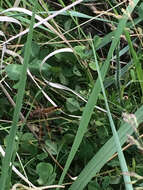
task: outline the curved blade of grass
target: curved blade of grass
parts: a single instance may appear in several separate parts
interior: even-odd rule
[[[69,155],[60,179],[58,184],[62,184],[63,181],[67,171],[68,170],[73,159],[78,149],[83,137],[85,132],[86,132],[88,124],[90,120],[93,110],[98,98],[99,92],[100,94],[101,88],[99,78],[98,78],[92,92],[86,105],[83,113],[82,116],[78,130],[73,144]],[[101,75],[104,82],[104,80],[105,76],[109,67],[110,61],[112,57],[114,51],[121,35],[126,25],[126,23],[128,19],[128,17],[132,12],[139,1],[140,0],[133,0],[131,7],[130,5],[128,6],[126,12],[127,10],[128,14],[124,14],[122,19],[120,20],[119,24],[115,33],[115,35],[108,53],[107,59],[104,64],[101,70]],[[71,189],[73,190],[73,188]]]
[[[137,74],[138,79],[140,83],[142,94],[143,96],[143,74],[142,65],[139,60],[138,56],[135,50],[134,49],[130,36],[129,32],[126,30],[124,30],[125,36],[128,42],[129,47],[130,51],[131,54],[133,58],[133,62],[134,62]]]
[[[63,15],[76,17],[88,19],[93,19],[94,17],[95,16],[90,16],[86,14],[75,11],[67,11],[63,12],[59,15]],[[98,20],[104,22],[111,23],[111,21],[106,19],[99,18],[95,18],[95,20]],[[51,14],[53,14],[57,12],[58,11],[47,11]]]
[[[69,16],[69,12],[71,14],[70,15],[74,16],[75,17],[85,18],[89,19],[94,17],[92,16],[90,16],[86,14],[74,11],[68,11],[68,12],[66,11],[63,12],[59,15],[64,15]],[[58,11],[49,11],[50,14],[53,14]],[[103,18],[102,20],[104,20]]]
[[[12,125],[10,131],[10,133],[8,137],[8,142],[7,144],[5,157],[4,157],[2,165],[2,173],[0,181],[1,186],[1,190],[5,190],[6,186],[6,182],[7,184],[9,180],[7,182],[7,180],[9,176],[10,163],[12,159],[12,156],[14,156],[15,138],[17,130],[17,125],[19,118],[20,112],[22,107],[22,103],[24,95],[26,82],[26,77],[28,65],[30,54],[29,53],[31,49],[31,45],[33,32],[34,21],[36,9],[37,1],[36,1],[33,9],[33,13],[31,19],[30,28],[29,33],[27,39],[26,48],[24,56],[24,60],[22,68],[21,76],[20,78],[18,91],[17,95],[16,104],[14,112]]]
[[[84,188],[90,181],[94,176],[95,178],[96,173],[100,171],[100,170],[107,162],[116,151],[116,148],[114,143],[114,139],[112,136],[106,143],[96,154],[89,162],[86,166],[82,171],[75,182],[73,183],[69,189],[70,190],[79,190],[84,189]],[[122,123],[120,129],[118,130],[118,134],[121,145],[123,145],[127,140],[127,134],[130,135],[134,132],[133,128],[127,123]],[[143,106],[137,110],[135,114],[136,118],[138,122],[138,125],[143,122]]]

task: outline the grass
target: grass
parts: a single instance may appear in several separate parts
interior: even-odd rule
[[[29,53],[31,45],[33,32],[34,20],[36,8],[37,2],[36,2],[34,7],[33,12],[34,13],[31,18],[31,22],[30,27],[29,34],[27,38],[26,50],[24,56],[24,60],[21,73],[21,77],[20,77],[18,90],[16,104],[14,111],[13,119],[11,128],[8,139],[7,145],[6,152],[3,162],[2,166],[1,185],[1,189],[3,190],[7,187],[5,186],[9,187],[8,181],[10,181],[6,179],[9,177],[9,167],[13,156],[15,159],[15,149],[14,151],[15,143],[15,138],[17,130],[17,125],[19,120],[21,108],[22,108],[22,104],[25,90],[26,80],[27,71],[29,59],[30,59],[30,55]],[[7,181],[7,185],[6,183]]]
[[[101,1],[96,10],[92,2],[82,1],[73,1],[67,6],[65,1],[51,2],[43,6],[39,1],[32,11],[33,4],[24,1],[19,3],[19,8],[8,9],[12,7],[10,2],[1,2],[1,12],[9,18],[1,17],[4,21],[10,21],[1,25],[0,34],[3,38],[1,45],[1,79],[0,86],[3,92],[0,94],[1,114],[0,122],[1,138],[1,154],[5,148],[5,156],[1,162],[1,186],[2,190],[9,189],[26,189],[28,185],[34,188],[40,186],[40,189],[50,188],[83,189],[91,190],[93,189],[138,189],[143,186],[141,180],[137,179],[135,184],[132,183],[134,179],[137,174],[141,176],[142,160],[138,148],[142,148],[141,131],[143,109],[141,105],[143,88],[142,83],[142,69],[141,64],[142,58],[142,40],[140,36],[142,3],[138,0],[134,0],[129,3],[125,2],[118,3],[104,2]],[[128,135],[134,135],[139,144],[134,141],[130,143],[130,148],[123,154],[122,146],[127,145]],[[121,115],[126,115],[127,119],[124,123]],[[48,17],[43,11],[53,13]],[[118,158],[110,159],[117,152]],[[47,113],[57,110],[53,116]],[[18,185],[19,177],[22,179]],[[16,24],[20,26],[20,32],[19,27],[15,27]],[[137,48],[138,41],[141,42]],[[16,172],[18,178],[12,171]],[[20,170],[17,172],[16,167]],[[27,5],[27,9],[23,8]],[[97,12],[97,16],[93,15]],[[135,153],[132,149],[136,149]],[[132,175],[133,171],[136,175]]]

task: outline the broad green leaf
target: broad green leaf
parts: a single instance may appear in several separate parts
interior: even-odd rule
[[[5,69],[6,72],[8,76],[11,80],[19,80],[20,78],[21,73],[22,69],[22,66],[17,64],[9,64],[11,65],[7,65]]]
[[[53,155],[57,155],[58,151],[57,144],[53,142],[50,140],[46,140],[45,143],[47,147],[49,152]]]
[[[63,143],[66,143],[64,144],[68,145],[72,143],[74,139],[74,135],[69,133],[67,134],[65,134],[62,139]]]
[[[94,42],[95,49],[98,48],[101,43],[102,40],[99,36],[95,35],[93,39],[93,44]]]
[[[36,154],[38,150],[38,143],[37,145],[33,143],[31,143],[35,141],[35,139],[32,133],[26,133],[24,134],[23,134],[20,140],[20,151],[22,151],[26,153],[30,153],[32,156],[32,154]]]
[[[72,112],[77,111],[80,109],[80,106],[77,100],[73,98],[68,98],[66,101],[66,106],[68,110],[68,111],[72,113]]]
[[[85,59],[87,56],[85,54],[86,47],[84,46],[82,46],[78,45],[80,46],[75,46],[74,49],[77,55],[79,55],[81,59]]]
[[[89,64],[89,68],[93,70],[94,71],[98,70],[96,68],[95,62],[91,61]]]
[[[59,76],[60,83],[64,85],[67,85],[68,84],[68,80],[67,79],[62,72],[61,72]]]
[[[50,65],[46,63],[47,64],[43,64],[42,68],[41,65],[41,60],[40,60],[37,58],[36,58],[32,60],[28,66],[29,70],[33,73],[31,74],[38,75],[39,77],[40,71],[41,68],[41,72],[44,74],[46,74],[46,76],[50,75],[51,73],[52,66],[50,66]]]
[[[48,182],[48,178],[52,175],[53,171],[53,167],[50,163],[40,162],[36,167],[36,171],[39,176],[38,183],[41,185],[46,184]]]
[[[68,30],[70,30],[72,22],[72,19],[68,19],[65,23],[64,25],[64,29],[67,31]]]
[[[39,56],[40,51],[40,47],[36,42],[32,41],[30,51],[30,60]],[[22,54],[21,52],[22,56],[24,56],[25,48],[26,48],[26,44],[25,44],[22,50]]]

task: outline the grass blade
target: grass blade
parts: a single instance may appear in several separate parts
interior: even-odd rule
[[[60,185],[63,181],[67,171],[68,170],[73,159],[76,153],[81,142],[85,132],[86,132],[88,124],[90,120],[93,110],[98,98],[98,94],[100,93],[101,89],[99,78],[98,78],[92,92],[86,105],[85,108],[84,112],[83,112],[79,127],[73,144],[69,155],[63,172],[60,179],[59,183]],[[128,19],[128,17],[132,12],[139,1],[140,0],[134,0],[131,5],[128,6],[126,12],[127,10],[128,14],[124,14],[122,19],[120,21],[113,40],[110,48],[109,51],[107,59],[104,64],[101,71],[101,75],[104,82],[104,80],[105,76],[109,67],[110,61],[112,57],[114,51],[118,43],[120,36],[122,33],[126,25],[126,23]]]
[[[116,148],[114,144],[114,139],[112,136],[106,143],[96,154],[89,162],[86,166],[82,171],[75,182],[73,183],[69,189],[70,190],[79,190],[84,189],[84,188],[90,181],[94,176],[95,178],[96,173],[100,171],[101,168],[105,165],[112,155],[116,152]],[[122,123],[119,130],[118,129],[118,134],[121,145],[123,145],[127,140],[127,134],[129,135],[133,134],[134,131],[132,127],[127,123]],[[138,122],[138,125],[143,122],[143,106],[137,110],[135,114],[136,117]]]
[[[13,120],[8,139],[8,143],[7,144],[5,158],[4,156],[2,167],[2,173],[0,181],[1,186],[1,190],[5,190],[7,181],[6,181],[9,176],[10,163],[12,158],[14,152],[15,142],[15,138],[17,130],[17,124],[19,119],[20,111],[22,107],[22,103],[24,95],[25,90],[27,69],[30,56],[30,50],[32,39],[35,14],[36,9],[37,1],[36,1],[34,6],[32,18],[31,17],[30,29],[27,40],[25,53],[24,56],[24,60],[22,68],[21,76],[20,78],[19,85],[16,102],[16,106],[14,111]]]
[[[137,54],[135,50],[134,49],[130,36],[128,31],[126,29],[124,32],[127,40],[128,42],[129,47],[130,51],[131,54],[133,58],[133,62],[134,62],[137,74],[138,79],[140,83],[142,94],[143,96],[143,74],[142,67]]]
[[[125,173],[129,172],[128,171],[127,165],[122,150],[119,138],[114,124],[110,110],[107,99],[107,96],[106,96],[104,87],[103,82],[101,75],[99,66],[96,55],[95,50],[93,43],[92,42],[92,47],[94,55],[95,61],[96,66],[100,82],[102,91],[103,94],[106,107],[108,116],[110,123],[114,139],[114,143],[115,143],[119,159],[121,168],[122,170],[123,175],[126,189],[129,190],[133,190],[133,188],[131,182],[130,176],[123,174]]]

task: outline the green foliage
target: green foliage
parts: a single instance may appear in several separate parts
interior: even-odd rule
[[[51,140],[46,140],[45,143],[47,147],[49,152],[51,153],[49,154],[57,155],[58,154],[58,150],[57,145],[56,143],[49,141]]]
[[[109,185],[112,184],[111,179],[112,181],[112,177],[106,176],[102,178],[104,179],[103,180],[101,184],[100,184],[96,181],[91,181],[88,186],[88,190],[94,190],[92,189],[101,190],[99,189],[107,190],[105,189],[109,190],[112,190],[113,188]],[[117,183],[115,184],[120,184],[118,183]]]
[[[40,47],[36,42],[32,41],[30,49],[30,60],[31,60],[39,56],[40,51]],[[25,45],[23,49],[22,48],[22,53],[21,54],[23,58],[24,56],[24,54],[26,47]]]
[[[37,153],[38,149],[37,150],[38,147],[31,143],[34,142],[35,139],[31,133],[24,133],[21,138],[20,141],[20,148],[22,152],[28,153],[32,155],[34,154],[35,155]]]
[[[72,113],[73,112],[80,110],[80,106],[78,102],[79,101],[77,101],[73,98],[67,98],[66,103],[67,110]]]
[[[57,16],[34,29],[33,37],[26,42],[28,34],[22,35],[18,42],[16,39],[6,44],[7,51],[1,50],[0,109],[0,141],[4,148],[6,147],[6,158],[1,160],[0,170],[2,179],[2,186],[3,190],[12,188],[12,185],[19,183],[26,184],[11,172],[11,167],[9,170],[9,161],[36,186],[41,186],[72,183],[64,188],[72,190],[81,189],[89,190],[98,189],[108,190],[121,189],[133,189],[129,180],[130,176],[132,183],[134,180],[133,188],[142,187],[142,165],[143,160],[140,152],[143,143],[139,136],[142,132],[143,111],[142,102],[143,85],[142,84],[142,68],[141,64],[143,60],[142,41],[142,17],[143,3],[136,0],[130,2],[128,8],[123,4],[117,6],[117,2],[103,1],[96,5],[96,9],[101,11],[100,18],[95,16],[93,6],[89,6],[93,1],[85,1],[67,11],[62,12]],[[23,1],[17,6],[26,9],[13,11],[11,10],[2,14],[18,20],[21,24],[23,28],[28,28],[31,23],[30,16],[25,12],[31,10],[35,3],[34,1]],[[37,6],[36,19],[40,21],[47,17],[47,13],[52,15],[56,13],[58,9],[76,1],[52,1],[47,4],[42,0]],[[2,25],[1,30],[5,35],[4,40],[8,39],[20,33],[19,28],[10,22]],[[115,144],[125,146],[128,141],[128,134],[134,137],[133,145],[125,151],[126,165],[122,156],[121,147],[118,146],[118,157],[110,159],[117,150]],[[13,7],[12,2],[8,2],[1,1],[1,11]],[[51,107],[51,104],[58,107],[58,111],[48,114],[47,108]],[[129,120],[124,123],[122,115],[124,113],[132,113]],[[69,47],[73,52],[68,52],[56,53],[56,50]],[[127,175],[128,181],[123,181],[123,172],[127,172],[127,167],[130,173]],[[30,75],[25,73],[28,68],[33,78],[31,80]],[[48,54],[50,56],[44,64],[43,61]],[[78,176],[76,180],[72,181],[72,177]],[[2,41],[4,37],[0,31]],[[4,189],[3,184],[8,181]],[[16,107],[13,107],[14,102],[16,102]],[[17,151],[17,158],[15,155]],[[25,86],[26,77],[27,81]]]
[[[8,139],[8,143],[6,148],[6,152],[5,156],[3,160],[2,167],[2,174],[0,179],[1,183],[1,189],[4,190],[5,190],[6,186],[6,180],[7,182],[7,186],[9,186],[10,180],[9,172],[11,172],[10,164],[11,160],[12,162],[12,156],[14,159],[15,155],[15,149],[14,151],[15,143],[15,138],[17,130],[17,124],[19,119],[19,115],[22,107],[22,103],[25,89],[26,80],[26,76],[27,68],[29,60],[29,56],[27,56],[28,52],[30,49],[30,45],[32,40],[33,28],[35,15],[36,7],[37,2],[36,2],[34,7],[33,12],[31,19],[30,31],[27,40],[26,51],[24,57],[24,61],[20,78],[20,81],[18,91],[16,104],[13,117],[13,120],[10,132]]]
[[[7,65],[5,69],[6,72],[8,76],[11,80],[19,80],[20,78],[21,73],[22,69],[22,66],[17,64],[10,64],[12,65]]]
[[[49,163],[41,162],[36,166],[36,171],[39,176],[39,179],[37,180],[40,186],[41,185],[49,185],[53,183],[55,179],[56,175],[53,170],[53,166]]]

